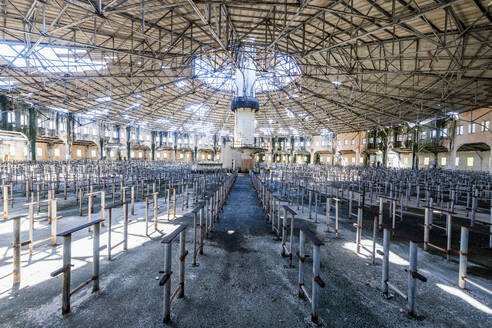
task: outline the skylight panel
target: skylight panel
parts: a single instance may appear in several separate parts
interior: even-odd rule
[[[60,59],[56,53],[55,53],[51,47],[44,47],[38,50],[37,49],[37,53],[43,57],[45,59],[51,61],[60,61]],[[65,49],[67,52],[68,53],[68,49]]]
[[[0,43],[0,54],[5,57],[14,57],[18,55],[18,52],[16,51],[10,46],[4,43]]]
[[[127,108],[126,107],[126,111],[130,111],[141,106],[141,104],[137,102],[134,103],[130,106]]]
[[[107,109],[94,109],[96,110],[88,111],[85,113],[81,114],[81,116],[89,118],[94,118],[103,116],[107,116],[109,114],[109,110]]]
[[[7,88],[14,87],[15,81],[9,80],[0,80],[0,88],[3,89]]]
[[[257,78],[255,84],[255,89],[256,93],[266,92],[278,90],[289,84],[301,75],[301,71],[294,58],[290,56],[279,53],[274,53],[275,61],[271,60],[271,65],[268,71],[258,71]],[[221,65],[214,59],[202,57],[196,57],[193,62],[193,73],[195,77],[209,87],[226,92],[235,92],[236,90],[234,67],[231,63],[225,63]]]
[[[90,58],[82,58],[78,57],[86,52],[84,49],[44,46],[37,46],[31,50],[28,57],[26,57],[27,49],[24,44],[14,44],[7,42],[0,42],[0,57],[7,61],[12,65],[19,68],[31,68],[39,70],[40,72],[57,73],[63,73],[74,72],[78,73],[93,70],[98,71],[106,68],[106,63],[102,61],[91,60]]]
[[[65,108],[57,107],[49,106],[48,108],[52,109],[53,110],[65,113],[68,113],[69,111],[69,110]]]
[[[97,98],[96,101],[99,102],[103,103],[105,102],[109,102],[111,101],[111,97],[109,96],[102,96],[104,97]]]
[[[187,86],[187,82],[183,80],[176,82],[175,85],[177,88],[183,88]]]
[[[156,122],[154,123],[162,125],[166,125],[170,123],[169,119],[163,118],[159,119],[154,121]]]
[[[193,105],[189,105],[185,108],[187,112],[188,111],[191,112],[195,115],[201,117],[205,116],[205,115],[209,110],[209,108],[203,104],[191,104]]]
[[[285,108],[285,111],[287,115],[287,117],[291,118],[295,118],[295,114],[288,108]]]

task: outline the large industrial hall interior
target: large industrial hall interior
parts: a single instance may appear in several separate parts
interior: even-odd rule
[[[0,0],[0,210],[0,328],[61,327],[251,327],[464,327],[491,328],[492,319],[492,0]]]

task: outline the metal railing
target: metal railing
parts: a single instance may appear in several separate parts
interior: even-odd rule
[[[185,265],[185,259],[188,254],[186,250],[186,231],[187,225],[183,224],[169,234],[160,242],[164,244],[164,271],[160,272],[164,274],[159,283],[160,286],[164,286],[163,315],[163,322],[167,324],[170,320],[170,310],[171,304],[175,297],[182,298],[184,297],[184,287]],[[172,254],[172,243],[179,234],[180,251],[179,256],[180,265],[179,263],[179,283],[176,289],[175,289],[171,295],[171,277],[173,273],[171,270]]]
[[[63,238],[63,266],[51,273],[51,277],[55,277],[63,273],[62,288],[62,314],[66,314],[70,312],[70,299],[72,295],[79,291],[85,286],[92,282],[92,291],[96,293],[99,289],[99,270],[100,258],[99,253],[101,249],[99,245],[100,237],[100,224],[103,219],[98,219],[60,233],[56,235]],[[72,234],[89,227],[90,226],[94,226],[93,233],[93,253],[92,276],[87,280],[83,282],[72,290],[70,286],[71,280],[71,248]]]
[[[299,244],[299,250],[296,254],[299,260],[298,290],[298,295],[300,299],[306,297],[311,304],[311,321],[319,325],[318,313],[319,299],[320,288],[324,288],[325,284],[319,275],[320,267],[320,246],[324,245],[318,237],[305,228],[301,227],[300,229]],[[304,268],[304,263],[306,259],[305,248],[305,242],[307,236],[313,245],[313,264],[312,271],[313,275],[312,280],[312,290],[310,294],[305,285]]]
[[[417,270],[417,242],[410,240],[409,257],[409,268],[404,270],[408,272],[408,293],[406,294],[397,287],[389,282],[389,272],[390,240],[390,236],[391,228],[383,226],[383,252],[379,251],[377,253],[383,256],[382,275],[382,284],[383,296],[386,298],[391,298],[389,291],[391,289],[407,301],[407,310],[410,315],[415,315],[416,285],[416,281],[417,279],[423,282],[427,282],[427,278],[420,274]]]

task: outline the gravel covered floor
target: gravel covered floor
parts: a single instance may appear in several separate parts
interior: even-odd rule
[[[309,302],[297,298],[297,262],[292,269],[286,268],[287,259],[280,256],[280,242],[274,239],[248,177],[241,174],[235,183],[211,238],[205,241],[204,255],[197,258],[200,266],[192,267],[192,233],[188,232],[187,249],[191,252],[186,260],[185,299],[175,299],[172,305],[171,327],[311,327]],[[381,260],[378,256],[376,265],[371,265],[368,256],[354,253],[355,234],[350,224],[342,222],[341,238],[335,239],[333,234],[326,234],[324,225],[300,220],[295,225],[306,224],[325,242],[321,254],[321,275],[327,286],[321,291],[320,320],[326,327],[489,327],[492,320],[492,301],[489,294],[477,290],[461,291],[456,285],[457,263],[419,250],[419,271],[428,277],[429,281],[424,284],[418,283],[417,318],[410,317],[404,312],[405,301],[397,296],[387,301],[380,293]],[[158,284],[159,271],[163,266],[163,246],[158,240],[159,234],[154,234],[155,241],[143,236],[144,224],[137,217],[143,213],[143,207],[138,205],[136,215],[130,226],[131,249],[109,263],[103,255],[101,263],[101,291],[91,295],[89,287],[73,297],[72,312],[64,318],[61,314],[61,276],[51,279],[48,273],[62,263],[58,256],[50,268],[39,268],[40,282],[22,286],[19,291],[0,291],[0,327],[162,327],[162,288]],[[405,291],[407,275],[405,271],[408,245],[394,242],[392,246],[390,279]],[[90,258],[86,257],[87,263],[73,269],[73,286],[87,278],[91,271]],[[177,222],[192,222],[189,214],[173,221],[161,224],[163,231],[171,231]],[[491,277],[481,279],[480,283],[490,288]],[[309,260],[306,271],[306,282],[311,280]],[[47,246],[42,250],[46,255],[56,251]],[[173,272],[178,272],[176,258],[173,262]],[[177,278],[175,273],[172,283],[175,288]],[[364,242],[369,245],[368,236],[363,236]],[[305,248],[311,253],[311,248],[308,243]],[[177,245],[172,250],[176,256]]]

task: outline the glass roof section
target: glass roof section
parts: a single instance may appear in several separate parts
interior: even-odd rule
[[[107,67],[106,61],[99,61],[90,58],[85,50],[80,48],[57,47],[38,45],[28,49],[25,44],[6,42],[0,42],[0,59],[17,68],[28,68],[37,70],[43,73],[81,73],[87,71],[98,71]]]
[[[273,56],[266,58],[255,58],[255,64],[257,68],[256,74],[257,78],[255,84],[255,89],[256,93],[261,93],[279,90],[288,85],[301,76],[301,71],[294,57],[280,53],[274,53]],[[205,57],[195,57],[193,63],[193,72],[195,77],[209,87],[224,92],[236,93],[235,74],[235,68],[232,62],[217,62],[221,59],[210,57]]]

